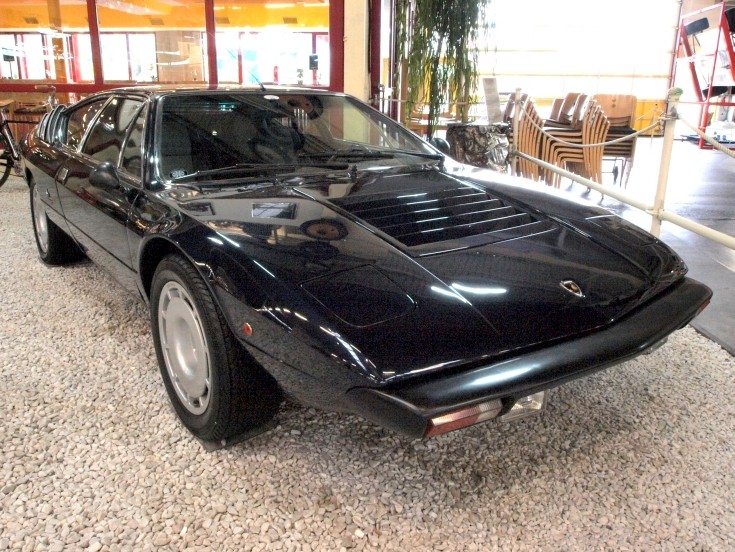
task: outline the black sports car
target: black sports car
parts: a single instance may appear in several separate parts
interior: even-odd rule
[[[70,107],[56,107],[21,144],[40,259],[54,265],[89,257],[150,306],[152,334],[165,386],[182,423],[201,440],[222,442],[262,426],[273,417],[284,393],[305,404],[356,414],[409,436],[429,437],[492,418],[521,416],[543,408],[547,389],[626,360],[655,347],[698,314],[712,295],[707,287],[686,277],[686,264],[661,241],[603,209],[568,199],[536,184],[451,162],[425,141],[348,95],[300,89],[169,89],[156,87],[120,89],[93,95]]]

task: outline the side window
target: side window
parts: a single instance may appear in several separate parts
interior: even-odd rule
[[[39,130],[39,136],[45,141],[52,144],[59,139],[59,128],[65,116],[65,112],[69,109],[65,106],[61,105],[56,105],[53,110],[44,117],[46,123],[44,128]]]
[[[64,113],[68,108],[62,105],[57,105],[48,115],[48,122],[46,126],[46,135],[42,138],[51,144],[59,140],[59,131],[64,117]]]
[[[100,162],[110,162],[116,166],[121,152],[123,143],[128,129],[135,119],[142,104],[140,100],[117,98],[113,98],[105,107],[96,122],[84,144],[82,152],[94,158]]]
[[[137,118],[131,128],[124,146],[121,166],[126,172],[139,177],[141,176],[143,148],[142,142],[144,133],[144,125],[146,117],[146,110],[144,107],[140,112]]]
[[[96,115],[103,106],[107,99],[103,99],[98,101],[88,104],[72,111],[67,121],[66,129],[66,133],[61,141],[71,148],[77,149],[81,142],[87,129]]]

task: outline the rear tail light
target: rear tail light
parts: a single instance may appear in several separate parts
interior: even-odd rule
[[[438,416],[431,418],[425,433],[425,438],[430,438],[451,431],[467,427],[497,417],[503,408],[501,400],[495,399]],[[545,409],[548,391],[542,391],[516,400],[511,409],[498,419],[505,421],[510,421],[519,419],[539,413]]]
[[[496,417],[503,407],[501,401],[496,399],[469,407],[436,417],[431,419],[425,434],[426,439],[432,437],[451,431],[479,423]]]
[[[539,413],[545,408],[547,400],[547,391],[543,391],[518,399],[510,410],[499,419],[506,421],[515,420]]]

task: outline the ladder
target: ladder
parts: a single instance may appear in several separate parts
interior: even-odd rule
[[[682,15],[680,19],[677,35],[676,62],[672,71],[671,85],[674,85],[677,66],[682,64],[688,68],[697,102],[700,106],[699,127],[704,133],[709,124],[710,108],[714,106],[718,109],[733,107],[732,95],[735,91],[735,1],[724,1],[717,4]],[[700,148],[710,147],[700,137],[699,142]]]

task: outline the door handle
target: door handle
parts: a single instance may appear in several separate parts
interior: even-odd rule
[[[68,168],[64,167],[62,167],[57,173],[55,180],[58,184],[62,184],[63,185],[69,172]]]

